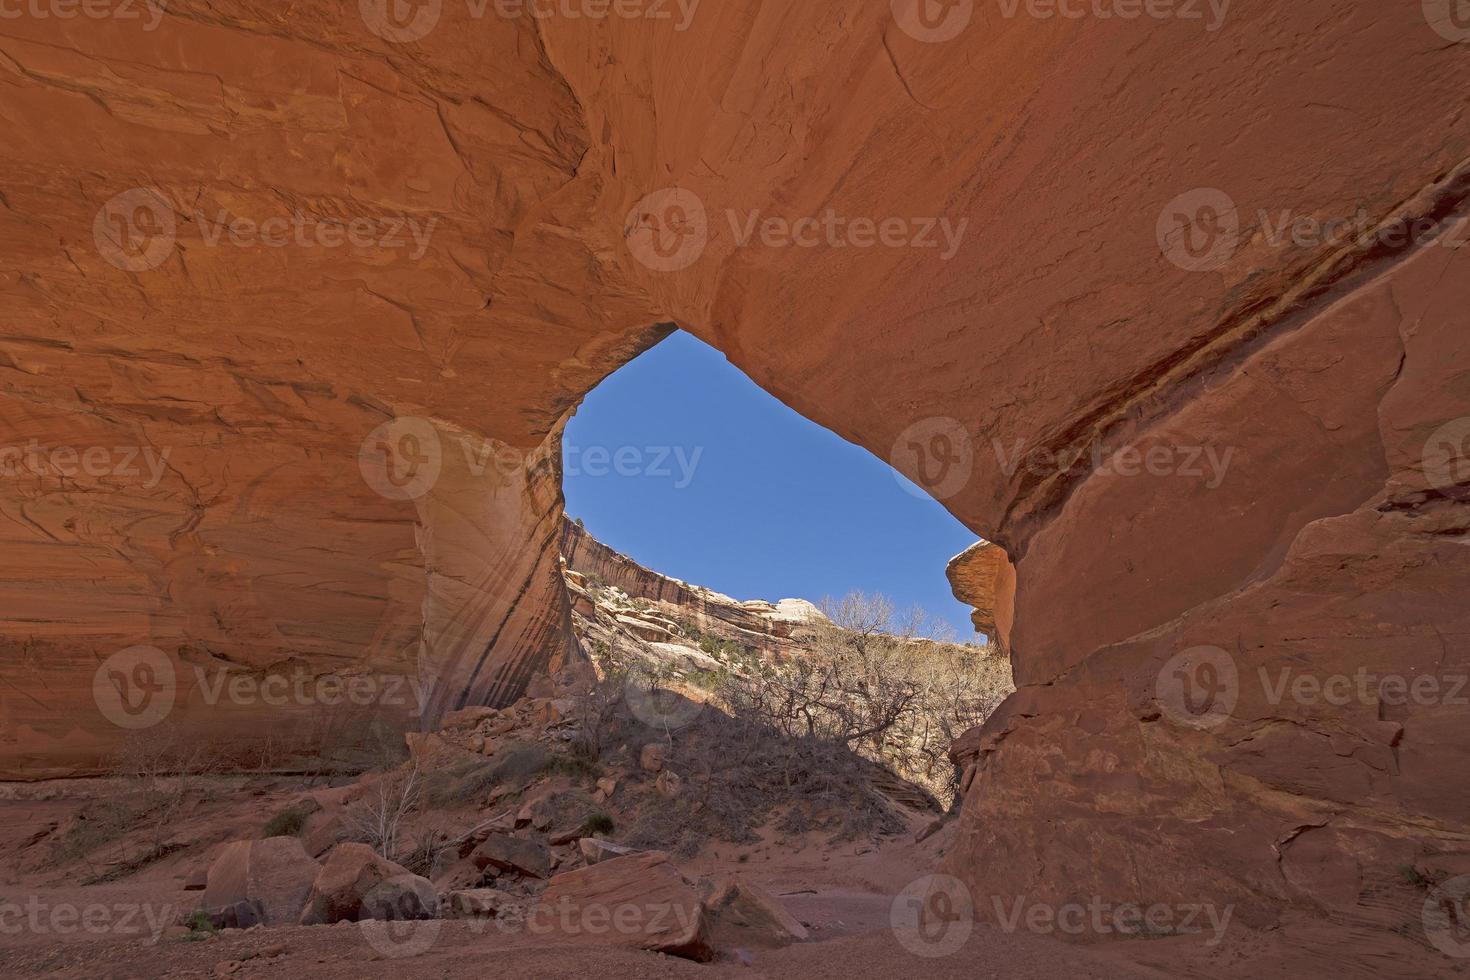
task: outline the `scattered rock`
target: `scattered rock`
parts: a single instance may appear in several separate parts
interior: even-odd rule
[[[598,779],[596,783],[597,790],[603,793],[605,798],[611,798],[615,792],[618,784],[617,778],[606,776]]]
[[[714,957],[705,910],[696,891],[662,852],[652,852],[614,859],[552,877],[530,922],[531,928],[554,933],[576,942],[625,946],[673,955],[704,962]]]
[[[578,842],[578,847],[584,859],[590,864],[594,864],[616,858],[623,857],[639,853],[636,849],[597,838],[591,837],[583,837]]]
[[[446,897],[446,903],[451,914],[458,917],[501,917],[506,914],[517,911],[521,908],[522,903],[506,892],[491,888],[480,888],[452,891]]]
[[[497,708],[482,706],[472,706],[446,713],[443,717],[441,728],[446,731],[461,731],[477,729],[484,721],[498,719],[501,713]]]
[[[399,865],[383,858],[366,845],[355,843],[338,844],[328,855],[313,883],[300,917],[301,925],[311,925],[357,921],[383,906],[388,899],[406,890],[418,895],[423,894],[416,884],[390,889],[381,896],[375,896],[365,910],[363,901],[384,882],[403,877],[418,878]],[[434,892],[432,884],[420,878],[430,895]]]
[[[525,876],[543,879],[549,876],[551,856],[547,847],[539,842],[526,840],[505,834],[491,834],[470,854],[470,860],[479,868],[492,867],[502,871],[512,871]]]
[[[455,861],[436,871],[432,876],[433,883],[440,892],[451,892],[457,890],[473,888],[481,882],[484,876],[482,869],[476,867],[472,861],[466,857]]]
[[[579,827],[560,830],[553,832],[548,835],[548,843],[553,846],[559,846],[569,844],[578,840],[584,836],[583,828]]]

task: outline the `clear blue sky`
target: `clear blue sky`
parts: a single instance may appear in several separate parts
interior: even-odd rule
[[[952,598],[944,573],[945,562],[977,539],[934,500],[909,493],[888,463],[805,419],[759,388],[715,350],[681,330],[618,371],[590,393],[567,428],[564,452],[567,511],[599,539],[653,570],[742,599],[839,597],[855,589],[886,594],[901,609],[917,604],[953,625],[960,641],[975,639],[967,607]]]

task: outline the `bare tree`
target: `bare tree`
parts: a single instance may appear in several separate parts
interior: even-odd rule
[[[415,761],[403,769],[385,774],[376,783],[371,794],[348,809],[345,814],[346,821],[354,832],[355,838],[373,847],[381,856],[392,860],[398,849],[400,827],[406,816],[418,807],[422,796],[423,778]]]
[[[946,755],[951,742],[970,727],[983,721],[1012,689],[1009,666],[988,648],[948,642],[953,633],[943,624],[934,624],[918,607],[899,616],[886,597],[855,592],[838,600],[825,600],[821,607],[831,623],[816,627],[810,638],[810,654],[782,665],[768,665],[746,677],[732,679],[721,691],[721,698],[737,717],[750,719],[790,738],[813,738],[840,743],[926,787],[945,800],[954,798],[955,775]]]

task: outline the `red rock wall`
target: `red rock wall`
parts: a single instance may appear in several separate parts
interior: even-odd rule
[[[984,733],[954,866],[976,889],[1058,895],[1075,890],[1239,899],[1259,922],[1292,908],[1385,926],[1372,901],[1386,868],[1452,848],[1466,831],[1456,765],[1465,744],[1463,707],[1262,704],[1256,667],[1453,672],[1462,665],[1463,504],[1425,481],[1429,437],[1466,410],[1464,251],[1274,237],[1283,213],[1317,220],[1463,214],[1468,49],[1414,3],[1236,0],[1221,21],[1015,17],[980,3],[947,41],[885,4],[743,2],[701,5],[691,20],[473,17],[463,3],[393,30],[366,3],[174,0],[156,25],[21,17],[0,25],[0,145],[1,446],[168,448],[161,476],[29,474],[0,480],[0,661],[6,773],[84,766],[119,737],[91,695],[96,667],[123,645],[152,644],[176,664],[393,671],[433,679],[426,715],[469,700],[502,701],[567,646],[567,613],[554,562],[561,517],[555,447],[563,418],[594,384],[678,323],[718,347],[757,382],[805,415],[894,462],[1015,563],[1015,696]],[[1234,713],[1206,731],[1172,723],[1159,706],[1158,668],[1201,643],[1226,650],[1242,679]],[[218,236],[217,216],[367,223],[358,244],[255,245],[259,232]],[[1137,443],[1175,454],[1172,476],[1056,463]],[[170,721],[216,731],[228,714],[185,690]],[[1234,451],[1220,481],[1185,476],[1177,451]],[[761,223],[772,216],[797,224],[800,246]],[[1310,868],[1360,868],[1328,889]],[[408,496],[380,477],[385,443]],[[1199,221],[1187,250],[1176,216]]]

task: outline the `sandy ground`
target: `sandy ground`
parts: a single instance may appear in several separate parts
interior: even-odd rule
[[[163,929],[197,906],[201,893],[183,890],[184,877],[200,865],[209,842],[253,835],[264,818],[300,789],[288,781],[239,784],[223,808],[207,808],[180,818],[179,833],[198,836],[199,844],[111,883],[78,885],[97,870],[94,861],[60,870],[41,863],[34,837],[78,807],[68,787],[49,799],[10,798],[0,785],[0,977],[148,978],[175,977],[448,978],[493,976],[506,979],[559,977],[643,978],[728,976],[848,980],[864,977],[983,980],[1199,977],[1297,978],[1464,977],[1470,980],[1470,964],[1426,953],[1413,943],[1348,952],[1314,940],[1310,925],[1262,933],[1232,927],[1225,942],[1210,944],[1196,936],[1080,944],[978,921],[953,943],[915,944],[892,924],[895,895],[939,865],[948,832],[917,845],[911,836],[830,846],[818,839],[772,841],[753,847],[715,846],[680,865],[691,878],[734,869],[765,887],[811,930],[810,941],[780,949],[728,949],[716,963],[702,964],[640,951],[583,945],[486,922],[451,920],[405,924],[386,934],[381,924],[229,930],[203,941],[164,937]]]

